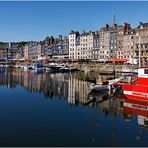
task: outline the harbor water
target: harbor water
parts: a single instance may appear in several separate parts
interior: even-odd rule
[[[116,146],[148,146],[148,114],[147,105],[143,104],[137,107],[132,105],[136,103],[127,104],[124,98],[115,98],[111,92],[91,92],[89,86],[92,83],[84,80],[83,77],[83,73],[78,72],[70,73],[57,73],[37,72],[32,70],[28,71],[23,71],[22,69],[10,68],[1,68],[0,71],[0,146],[67,146],[91,146],[89,147],[98,146],[109,146],[107,147]],[[127,106],[135,107],[136,112],[132,112]],[[143,109],[146,112],[142,113]]]

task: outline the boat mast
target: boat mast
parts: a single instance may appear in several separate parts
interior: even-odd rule
[[[139,67],[141,66],[140,53],[141,51],[140,48],[141,50],[140,45],[140,31],[139,34]]]
[[[116,75],[115,66],[115,58],[117,57],[116,54],[115,47],[114,50],[114,57],[113,61],[114,59],[113,64],[113,70],[114,80],[116,76],[114,75]],[[116,15],[115,17],[115,11],[113,11],[113,29],[114,39],[115,37],[115,19]]]

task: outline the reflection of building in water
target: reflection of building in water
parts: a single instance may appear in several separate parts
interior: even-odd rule
[[[68,99],[71,103],[75,104],[75,99],[79,101],[84,102],[87,97],[88,88],[87,87],[86,82],[82,81],[80,81],[77,79],[75,74],[63,73],[49,74],[51,73],[41,73],[39,74],[34,71],[23,71],[20,69],[10,68],[6,68],[8,69],[3,69],[1,73],[0,74],[0,84],[3,85],[7,85],[7,87],[11,89],[11,88],[16,86],[19,85],[23,87],[27,90],[33,93],[36,92],[42,92],[46,98],[52,98],[52,96],[56,96],[59,98],[63,98]]]
[[[138,124],[139,126],[148,128],[148,118],[140,115],[138,115]]]
[[[90,104],[91,107],[98,107],[100,111],[105,112],[107,111],[108,113],[110,110],[110,102],[109,95],[107,91],[106,92],[102,92],[92,91],[88,94],[88,100],[87,101],[88,103],[86,104]]]
[[[87,101],[87,96],[90,91],[89,86],[88,88],[88,83],[85,81],[80,80],[77,78],[76,78],[72,75],[70,75],[69,78],[68,83],[69,87],[68,92],[68,102],[71,104],[75,104],[79,102],[81,104],[83,104],[87,102],[88,100]]]
[[[106,98],[107,99],[105,99],[101,102],[98,104],[101,111],[106,113],[104,114],[107,114],[110,110],[110,100]]]
[[[24,72],[24,81],[23,86],[26,88],[28,88],[29,84],[29,72],[25,71]]]
[[[68,77],[67,79],[68,75],[69,74],[64,73],[66,74],[62,73],[64,74],[60,73],[56,73],[58,74],[51,74],[50,77],[51,78],[50,82],[50,86],[53,91],[53,95],[58,96],[59,98],[63,97],[61,98],[67,98],[68,96]]]
[[[99,93],[100,94],[92,94],[91,98],[87,95],[91,92],[90,91],[88,82],[80,80],[79,79],[79,74],[77,73],[58,73],[54,74],[48,73],[41,73],[39,74],[34,71],[23,71],[20,69],[14,69],[8,68],[3,71],[3,74],[0,75],[0,84],[7,85],[10,89],[15,86],[19,85],[26,89],[28,91],[33,93],[37,92],[42,93],[44,94],[45,98],[53,98],[53,96],[56,96],[56,98],[64,98],[68,100],[68,103],[72,104],[76,105],[75,104],[79,103],[82,105],[88,105],[92,107],[97,106],[95,107],[101,108],[102,112],[108,110],[110,103],[109,105],[108,95],[107,93],[103,94]],[[96,97],[96,100],[92,100],[92,97]]]
[[[15,87],[19,82],[20,79],[16,78],[20,73],[21,72],[14,72],[13,70],[9,69],[6,68],[6,69],[1,68],[0,71],[0,85],[6,85],[8,89]]]
[[[76,98],[75,94],[76,96],[76,92],[75,88],[76,84],[75,85],[76,81],[72,76],[73,75],[70,75],[69,80],[68,87],[69,85],[68,90],[68,103],[72,104],[76,104],[76,100],[75,102]]]
[[[81,81],[77,79],[77,82],[76,91],[80,93],[78,93],[79,95],[78,94],[79,99],[79,103],[81,104],[85,104],[84,103],[88,102],[88,97],[87,97],[90,91],[88,83],[89,82]]]
[[[45,97],[51,97],[54,95],[61,96],[65,98],[67,98],[68,82],[66,82],[67,78],[68,77],[64,75],[66,74],[54,74],[52,78],[52,75],[45,73],[38,74],[37,72],[33,71],[23,71],[20,69],[11,68],[7,68],[5,69],[0,69],[0,85],[7,85],[7,87],[11,89],[12,88],[18,85],[19,85],[31,92],[40,92],[44,93]]]

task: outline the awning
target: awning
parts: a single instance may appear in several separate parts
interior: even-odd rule
[[[32,58],[28,57],[30,58],[25,58],[25,61],[30,62],[32,61]]]
[[[1,61],[7,60],[7,58],[0,58],[0,62]]]
[[[129,60],[125,58],[120,58],[122,59],[118,58],[112,58],[114,59],[110,59],[105,62],[110,62],[110,63],[114,62],[119,63],[127,62]]]

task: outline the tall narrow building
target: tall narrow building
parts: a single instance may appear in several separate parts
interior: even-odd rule
[[[77,59],[92,59],[93,44],[94,32],[90,32],[92,31],[88,32],[84,32],[80,34],[80,37],[78,41],[77,39],[77,45],[76,49],[77,53]]]
[[[148,23],[144,23],[140,22],[140,24],[135,30],[135,37],[134,41],[135,53],[135,59],[139,60],[138,59],[139,55],[139,49],[140,51],[141,61],[141,65],[148,65]]]
[[[99,55],[99,59],[104,61],[105,60],[109,59],[110,58],[109,55],[110,50],[109,52],[110,48],[110,27],[107,23],[106,26],[101,28],[99,33],[100,35],[100,48]]]
[[[117,29],[117,58],[121,58],[119,59],[124,58],[124,50],[123,45],[124,31],[124,27],[123,26],[119,26]]]
[[[93,40],[93,44],[92,57],[93,60],[98,60],[99,59],[99,55],[100,43],[99,35],[99,31],[96,31],[94,34]]]
[[[76,59],[77,59],[76,50],[76,42],[78,35],[79,37],[79,32],[78,31],[74,31],[72,30],[69,35],[69,58],[73,60]]]
[[[128,59],[130,63],[134,62],[134,30],[132,29],[130,29],[126,31],[124,35],[123,44],[124,42],[123,46],[124,44],[123,49],[124,49],[123,58],[124,58]]]

